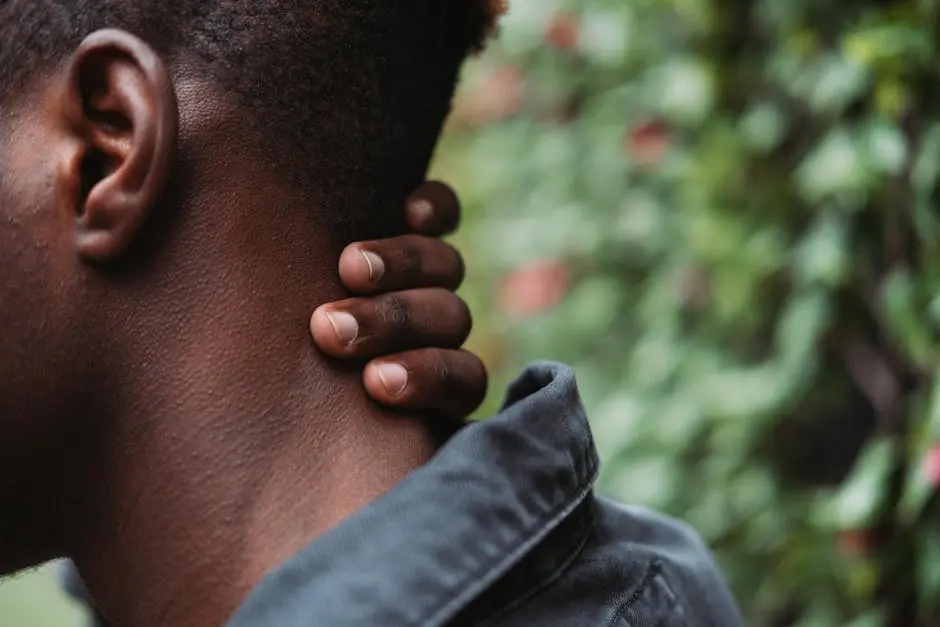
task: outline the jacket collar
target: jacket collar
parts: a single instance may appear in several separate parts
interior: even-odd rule
[[[470,425],[453,437],[427,465],[411,474],[393,490],[343,522],[264,578],[229,622],[228,627],[324,625],[442,626],[455,617],[498,579],[535,551],[552,551],[551,542],[540,542],[570,516],[590,493],[598,468],[597,455],[571,370],[562,365],[541,363],[530,366],[510,388],[502,411],[493,418]]]

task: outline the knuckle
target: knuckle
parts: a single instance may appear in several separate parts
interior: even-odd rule
[[[454,370],[445,355],[438,353],[438,355],[434,360],[434,373],[435,379],[441,382],[446,388],[453,384],[454,378]]]
[[[391,293],[378,297],[378,307],[380,319],[386,326],[390,326],[398,330],[407,329],[411,327],[411,317],[409,309],[405,302],[398,295]]]
[[[422,275],[423,261],[420,247],[412,240],[403,242],[403,244],[397,252],[396,259],[398,266],[398,270],[404,277],[414,277]]]

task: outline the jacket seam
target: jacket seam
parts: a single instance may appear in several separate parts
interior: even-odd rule
[[[594,531],[595,513],[589,513],[590,519],[584,527],[581,538],[562,563],[547,577],[541,582],[490,616],[483,619],[480,623],[480,627],[485,627],[493,622],[510,614],[538,594],[555,584],[571,566],[583,553]]]
[[[541,541],[567,516],[571,514],[591,493],[591,489],[597,473],[597,463],[588,456],[588,471],[585,475],[582,485],[575,498],[561,503],[552,508],[549,514],[516,536],[527,538],[505,558],[479,567],[469,576],[465,578],[473,582],[447,604],[418,621],[418,625],[432,627],[441,625],[452,618],[471,600],[497,580]]]
[[[649,588],[656,576],[665,574],[662,568],[662,563],[658,560],[653,560],[648,566],[645,573],[638,586],[632,591],[630,595],[621,602],[617,610],[607,624],[607,627],[613,627],[623,619],[628,610],[634,608],[642,595]],[[663,581],[671,594],[675,595],[674,591],[667,581]]]

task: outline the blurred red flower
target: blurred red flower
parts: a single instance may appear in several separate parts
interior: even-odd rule
[[[642,166],[653,166],[659,163],[665,155],[670,143],[669,127],[663,121],[647,121],[635,126],[627,132],[624,141],[624,148],[628,155],[638,164]]]
[[[570,285],[570,272],[562,262],[557,260],[538,260],[519,267],[508,274],[501,283],[499,300],[504,311],[516,317],[528,317],[544,312],[556,305],[568,292]]]
[[[936,487],[940,486],[940,444],[934,444],[926,455],[922,463],[922,471],[926,479],[930,485]]]
[[[557,49],[565,51],[569,51],[577,47],[580,37],[580,22],[576,16],[567,12],[557,12],[552,18],[549,23],[545,33],[545,39],[552,46]]]
[[[848,557],[858,557],[863,556],[870,552],[873,546],[873,536],[870,530],[864,529],[857,529],[839,532],[837,539],[839,551],[844,555]]]
[[[476,79],[457,97],[450,120],[452,124],[474,126],[498,121],[516,114],[522,106],[524,82],[522,70],[514,66],[502,66]]]

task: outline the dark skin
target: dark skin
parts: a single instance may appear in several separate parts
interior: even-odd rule
[[[363,382],[368,393],[377,402],[391,408],[432,412],[443,418],[462,419],[478,408],[486,393],[487,375],[484,365],[474,354],[460,348],[471,330],[471,315],[465,304],[454,292],[464,278],[464,263],[458,252],[439,238],[454,231],[460,220],[460,204],[452,189],[442,183],[432,181],[421,186],[406,202],[406,216],[412,234],[388,239],[350,244],[340,256],[339,275],[345,287],[354,294],[367,296],[338,301],[318,308],[310,322],[315,343],[323,352],[340,359],[359,358],[371,359],[364,369]],[[347,313],[357,320],[357,339],[351,343],[340,338],[327,313]]]
[[[169,64],[142,41],[118,30],[91,34],[65,63],[36,81],[5,113],[0,132],[7,160],[0,167],[0,324],[5,331],[0,352],[0,502],[10,505],[0,516],[0,574],[59,556],[73,557],[92,595],[109,622],[125,627],[221,625],[264,574],[353,512],[374,500],[434,455],[438,442],[418,412],[389,414],[362,392],[362,376],[372,396],[401,409],[455,410],[442,399],[466,388],[458,407],[464,411],[478,403],[483,379],[479,361],[457,349],[470,327],[465,308],[447,292],[459,279],[459,259],[425,238],[355,244],[339,261],[345,284],[370,294],[420,284],[444,286],[400,293],[395,298],[348,300],[334,269],[341,247],[306,208],[306,195],[284,183],[245,132],[245,113],[183,60]],[[310,348],[310,328],[324,352],[347,357],[406,351],[371,363],[365,371],[346,367]],[[339,311],[351,312],[359,323],[354,343],[341,342],[334,331],[345,328]],[[423,270],[396,263],[396,252],[418,247]],[[411,340],[381,322],[390,310],[395,323],[410,321]],[[392,371],[380,367],[399,364],[410,374],[403,389]],[[447,230],[419,210],[428,233]],[[377,281],[376,260],[357,251],[377,252],[386,270]],[[449,350],[410,349],[429,342]],[[321,307],[309,318],[310,303]]]
[[[460,219],[460,203],[453,190],[441,182],[431,181],[424,184],[410,196],[405,205],[406,220],[411,230],[410,235],[350,244],[340,256],[338,276],[349,292],[358,296],[319,307],[311,319],[311,333],[320,350],[339,359],[368,359],[363,376],[364,387],[373,400],[392,409],[418,411],[441,423],[444,431],[460,428],[464,418],[479,406],[486,393],[487,371],[479,358],[468,351],[434,345],[463,345],[472,326],[469,311],[454,291],[464,279],[464,263],[458,251],[439,238],[456,230]],[[345,342],[322,315],[333,312],[349,313],[365,328],[374,329],[369,342]],[[389,378],[379,375],[386,365],[399,366],[406,376],[404,381],[388,387]],[[468,333],[448,336],[440,317],[450,313]],[[82,591],[79,601],[86,603],[87,599]],[[376,273],[377,263],[381,263],[382,273]]]

